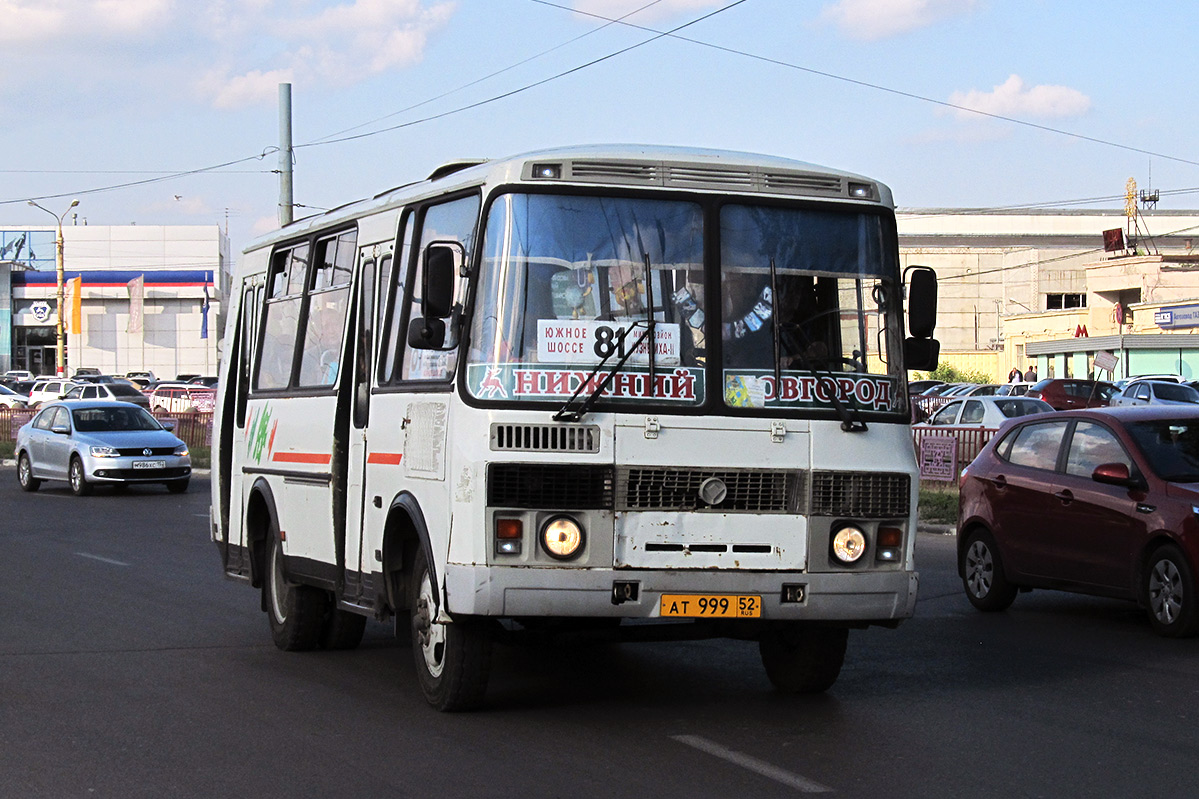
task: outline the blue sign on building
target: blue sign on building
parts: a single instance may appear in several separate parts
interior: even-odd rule
[[[1157,326],[1164,329],[1199,327],[1199,305],[1188,305],[1169,308],[1163,308],[1155,312],[1154,321]]]

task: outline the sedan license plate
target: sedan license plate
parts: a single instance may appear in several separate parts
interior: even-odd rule
[[[698,594],[662,594],[659,613],[663,617],[726,618],[758,618],[761,614],[761,597],[756,595]]]
[[[160,469],[165,468],[165,461],[161,460],[136,460],[132,462],[132,468],[137,469]]]

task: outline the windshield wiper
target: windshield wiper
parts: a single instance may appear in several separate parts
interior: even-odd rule
[[[572,410],[571,406],[613,355],[622,349],[620,346],[614,346],[609,353],[605,355],[562,407],[553,416],[554,421],[578,422],[586,415],[610,383],[616,373],[620,372],[625,364],[646,338],[650,337],[649,352],[649,373],[648,377],[651,396],[654,391],[656,373],[655,342],[654,333],[657,324],[654,315],[654,303],[649,254],[644,255],[644,272],[646,284],[647,318],[633,323],[630,327],[622,329],[619,339],[622,344],[629,338],[629,334],[643,324],[645,328],[630,347],[623,347],[623,355],[607,373],[596,387],[583,401],[576,410]]]
[[[835,377],[830,369],[818,370],[804,352],[804,347],[796,348],[795,356],[806,370],[828,385],[830,402],[841,421],[841,429],[845,432],[864,432],[868,427],[855,406],[846,407],[837,396],[838,388]],[[769,263],[771,281],[774,351],[775,392],[777,396],[781,391],[781,331],[784,324],[781,311],[780,299],[777,289],[777,272],[775,260],[771,257]],[[797,333],[805,347],[812,345],[811,341],[798,323],[787,323],[788,330]]]

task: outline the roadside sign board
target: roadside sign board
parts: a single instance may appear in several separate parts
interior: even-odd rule
[[[957,438],[950,436],[926,436],[920,439],[919,456],[919,464],[920,478],[924,480],[952,482],[957,479]]]
[[[1101,369],[1105,371],[1112,372],[1119,363],[1118,357],[1112,353],[1108,352],[1097,352],[1094,357],[1094,365],[1096,369]]]

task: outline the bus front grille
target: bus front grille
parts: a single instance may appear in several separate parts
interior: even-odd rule
[[[863,518],[892,518],[907,517],[910,507],[910,476],[905,474],[845,472],[831,472],[824,471],[812,473],[811,514],[817,516],[833,516]]]
[[[803,512],[804,472],[795,471],[738,469],[654,467],[624,467],[618,471],[616,509],[620,511],[696,511],[797,514]],[[702,499],[700,489],[709,480],[719,480],[726,492],[723,500],[710,505]]]
[[[613,469],[609,465],[565,464],[492,463],[488,468],[487,477],[488,504],[493,507],[543,509],[610,509],[613,505]]]

